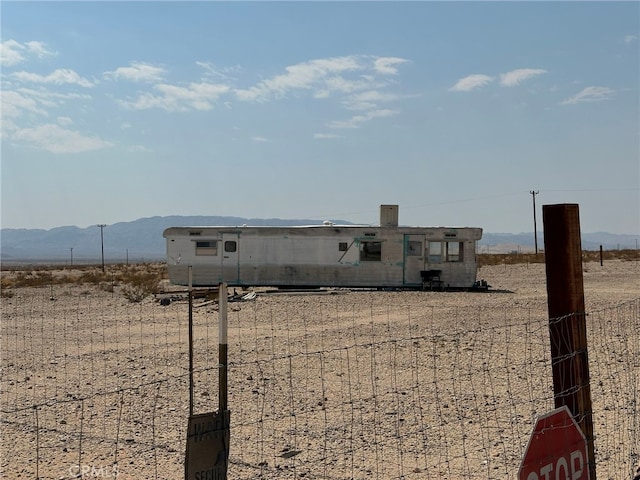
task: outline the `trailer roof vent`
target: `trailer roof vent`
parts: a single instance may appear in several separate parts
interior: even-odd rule
[[[398,213],[399,209],[398,205],[380,205],[380,227],[398,227]]]

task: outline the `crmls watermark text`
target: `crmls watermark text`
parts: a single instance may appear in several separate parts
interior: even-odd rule
[[[86,465],[74,465],[69,468],[69,474],[74,478],[88,479],[89,478],[114,478],[118,477],[118,466],[116,465],[95,467],[97,466]]]

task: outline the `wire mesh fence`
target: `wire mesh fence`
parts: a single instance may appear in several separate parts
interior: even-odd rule
[[[231,444],[228,478],[336,479],[515,478],[536,417],[554,408],[548,323],[544,303],[514,304],[506,293],[458,294],[423,292],[335,292],[323,295],[259,295],[255,300],[229,304],[229,407],[231,411]],[[141,478],[174,479],[183,477],[189,394],[187,304],[180,300],[164,306],[151,300],[133,305],[114,293],[88,287],[82,291],[62,287],[57,291],[23,288],[2,302],[2,474],[7,478]],[[638,460],[639,424],[640,299],[588,314],[589,353],[598,478],[631,478]],[[206,301],[194,306],[194,413],[213,411],[217,406],[218,376],[217,304]]]

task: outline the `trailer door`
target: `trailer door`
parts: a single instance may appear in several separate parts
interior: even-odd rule
[[[407,286],[417,286],[422,284],[421,271],[425,269],[425,254],[424,235],[416,235],[404,234],[404,262],[403,283]]]
[[[239,235],[236,233],[223,233],[222,236],[222,281],[230,285],[239,285]]]

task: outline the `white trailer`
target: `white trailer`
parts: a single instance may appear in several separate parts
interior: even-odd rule
[[[192,271],[192,286],[214,286],[224,282],[231,286],[323,287],[422,289],[473,288],[477,281],[476,244],[482,235],[482,228],[424,227],[397,226],[398,207],[394,205],[381,205],[381,226],[338,225],[326,221],[323,225],[285,227],[229,226],[173,227],[166,229],[163,234],[167,242],[167,259],[169,278],[173,284],[188,285],[190,266]]]

